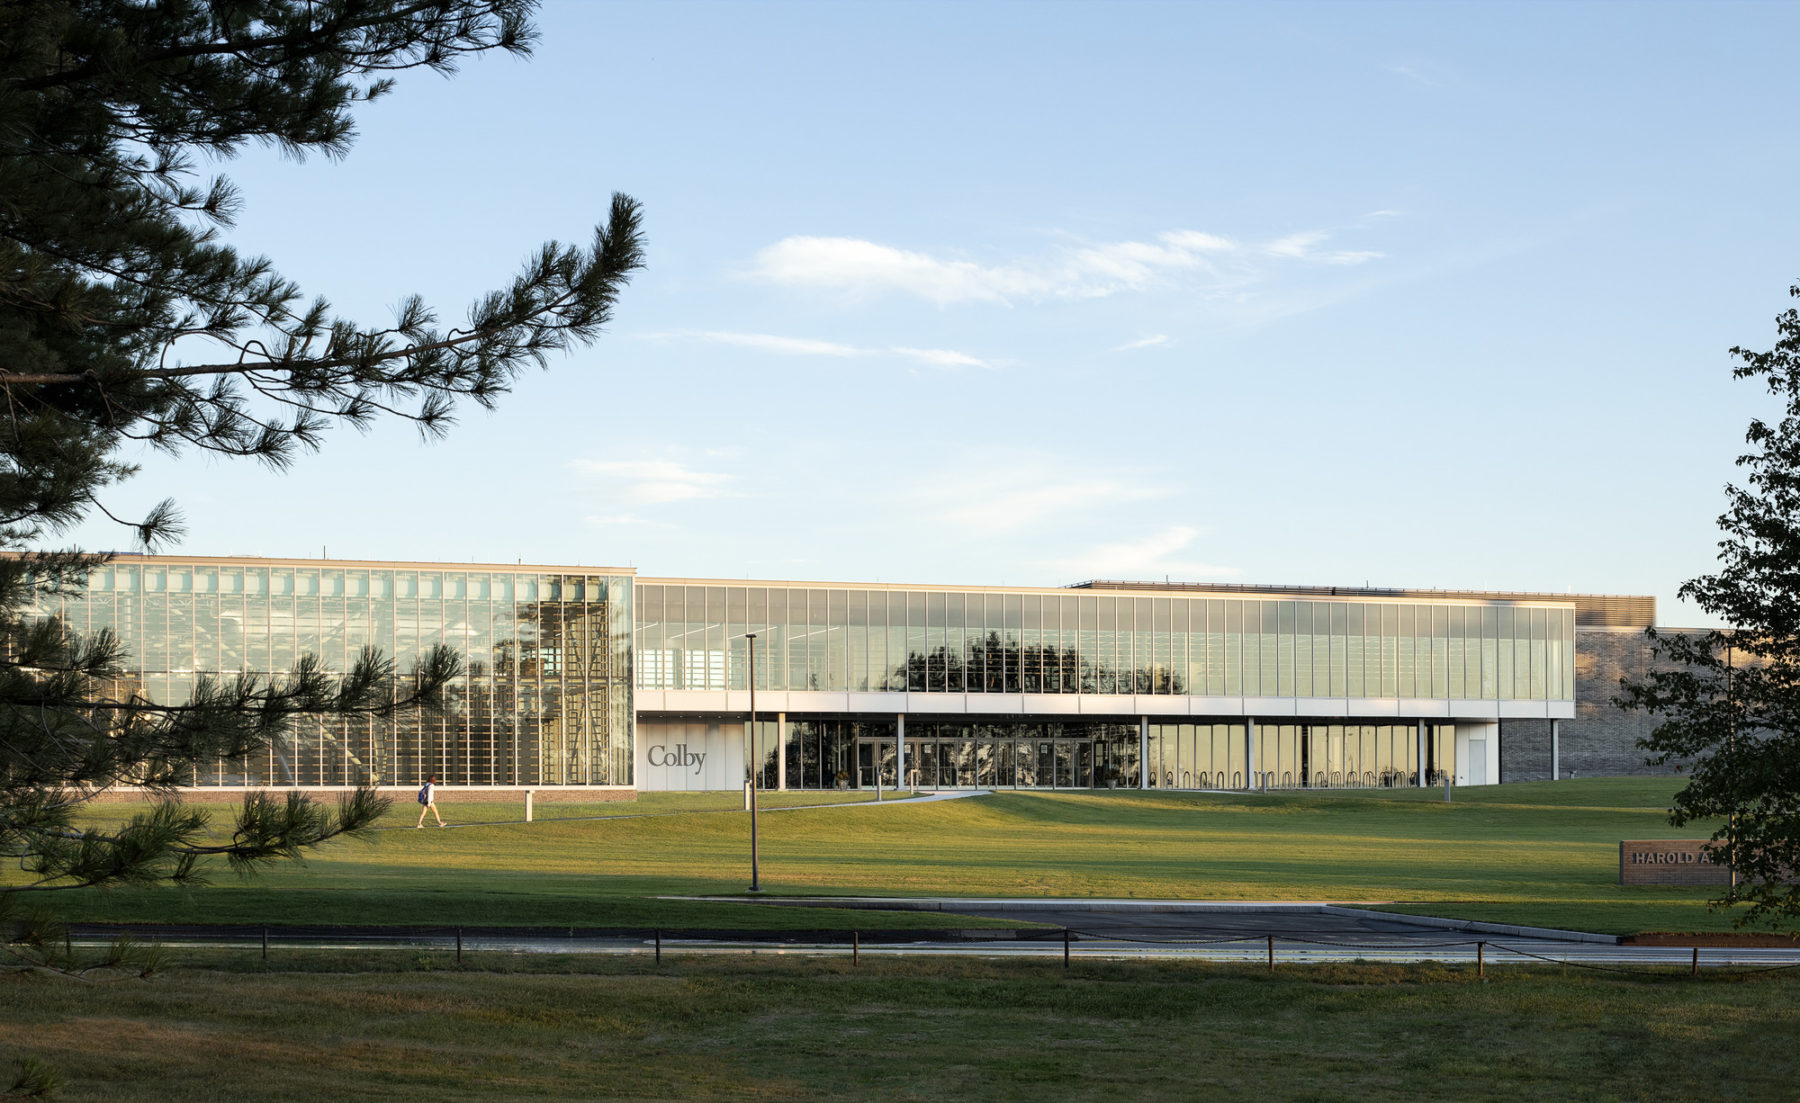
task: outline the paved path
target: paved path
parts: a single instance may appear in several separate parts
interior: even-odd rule
[[[1067,949],[1070,960],[1196,960],[1267,965],[1272,950],[1275,964],[1347,962],[1545,965],[1634,972],[1690,969],[1755,971],[1800,968],[1800,952],[1784,949],[1702,948],[1696,957],[1689,948],[1620,946],[1511,938],[1429,941],[1424,939],[1335,943],[1289,935],[1259,936],[1227,942],[1142,942],[1075,936]],[[506,935],[467,933],[459,941],[467,952],[652,955],[658,951],[655,939],[643,936],[603,935],[568,937],[538,933]],[[856,953],[876,955],[1059,958],[1066,952],[1058,931],[1047,931],[1042,939],[981,942],[862,942]],[[755,932],[745,932],[745,937],[701,939],[662,937],[661,952],[674,956],[712,955],[851,956],[849,937],[827,940],[795,938],[784,941],[755,941]],[[452,952],[460,945],[455,932],[299,936],[272,936],[273,955],[290,946],[331,949],[413,948]],[[198,936],[155,937],[164,946],[229,946],[254,949],[259,943],[255,935]],[[101,945],[110,940],[77,933],[77,945]]]
[[[1595,967],[1693,966],[1693,948],[1620,945],[1614,937],[1498,924],[1463,924],[1427,917],[1413,917],[1330,903],[1089,900],[810,898],[803,900],[762,899],[754,904],[925,910],[1045,924],[1070,931],[1070,957],[1175,958],[1266,963],[1272,950],[1278,962],[1372,961],[1409,962],[1561,963]],[[1063,954],[1062,940],[1052,931],[1049,942],[1001,942],[879,947],[862,952],[990,954],[1001,956]],[[1800,967],[1800,948],[1729,947],[1699,949],[1699,967]]]
[[[991,917],[1020,922],[1021,928],[990,936],[984,932],[873,932],[856,952],[877,954],[1106,959],[1178,959],[1257,964],[1337,962],[1540,964],[1632,971],[1698,968],[1750,971],[1800,968],[1800,948],[1702,948],[1619,945],[1607,936],[1514,927],[1507,931],[1445,929],[1442,921],[1330,904],[1283,902],[1245,902],[815,898],[780,900],[712,897],[762,907],[787,905],[796,918],[790,932],[726,931],[660,938],[662,952],[677,955],[713,954],[850,955],[851,931],[823,934],[800,916],[804,908],[821,906],[875,911],[899,908]],[[347,949],[404,946],[422,949],[575,954],[656,954],[657,940],[650,931],[566,931],[396,928],[272,930],[272,945]],[[164,927],[135,930],[135,935],[169,945],[260,945],[257,928]],[[89,945],[112,939],[119,929],[77,924],[74,938]]]
[[[1265,964],[1337,962],[1540,964],[1632,971],[1697,968],[1751,971],[1800,968],[1800,948],[1729,947],[1707,948],[1620,945],[1611,936],[1407,916],[1336,904],[1309,902],[1213,902],[1073,899],[760,898],[732,897],[681,897],[789,909],[797,916],[786,933],[748,930],[662,936],[662,953],[679,954],[848,955],[851,931],[823,934],[799,915],[807,908],[933,911],[1015,921],[1021,927],[989,937],[984,931],[940,932],[879,931],[882,921],[871,915],[871,933],[856,952],[869,954],[1106,959],[1176,959]],[[644,930],[547,931],[441,927],[271,930],[272,944],[341,949],[404,946],[424,949],[540,953],[654,954],[658,941]],[[133,932],[166,945],[259,945],[256,928],[164,927]],[[118,928],[77,924],[75,940],[93,944],[113,938]]]
[[[990,790],[957,790],[953,791],[913,791],[912,795],[872,801],[851,801],[815,804],[759,807],[759,814],[809,810],[889,807],[993,795]],[[471,823],[446,822],[440,826],[446,829],[465,829],[539,822],[585,822],[692,815],[745,814],[742,808],[696,809],[569,817],[547,816],[528,821],[523,819],[489,820]],[[397,825],[374,829],[378,831],[414,830],[416,825]],[[423,830],[436,830],[440,825],[429,822],[423,825]],[[446,807],[454,810],[454,804]]]

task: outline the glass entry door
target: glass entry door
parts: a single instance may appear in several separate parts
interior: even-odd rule
[[[997,742],[974,740],[908,740],[907,763],[909,778],[918,788],[932,789],[994,787],[1009,788],[1091,788],[1104,786],[1105,744],[1085,739],[1039,739]],[[896,750],[892,740],[866,740],[859,742],[852,784],[858,788],[873,788],[878,764],[884,788],[896,785]]]
[[[897,760],[895,742],[890,740],[864,740],[859,743],[855,784],[857,788],[876,788],[878,772],[881,788],[896,788]]]
[[[1094,746],[1093,741],[1059,739],[1020,743],[1020,765],[1017,782],[1018,787],[1063,788],[1090,788],[1095,785],[1094,766]],[[1026,761],[1028,749],[1035,768],[1027,770]]]

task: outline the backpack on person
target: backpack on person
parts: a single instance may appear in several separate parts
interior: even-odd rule
[[[427,784],[421,787],[417,794],[417,802],[421,805],[429,805],[429,794],[431,786],[428,782]]]

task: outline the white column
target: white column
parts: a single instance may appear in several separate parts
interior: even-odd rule
[[[1150,788],[1149,777],[1148,748],[1148,716],[1140,716],[1139,728],[1140,744],[1140,789],[1146,789]]]
[[[777,774],[778,790],[787,790],[785,745],[786,747],[787,725],[785,712],[777,712]]]
[[[1560,780],[1560,720],[1552,719],[1550,723],[1551,765],[1552,780]]]
[[[896,716],[896,735],[897,777],[898,787],[911,789],[907,772],[907,761],[905,731],[905,716],[902,712]]]
[[[1246,717],[1246,760],[1245,789],[1256,789],[1253,779],[1258,772],[1258,752],[1256,734],[1256,723],[1253,717]]]
[[[1426,725],[1424,719],[1419,719],[1416,724],[1417,787],[1426,788],[1428,784],[1426,773]]]

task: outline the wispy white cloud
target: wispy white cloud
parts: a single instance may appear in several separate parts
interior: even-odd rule
[[[1271,256],[1300,260],[1307,260],[1336,265],[1354,265],[1380,258],[1383,254],[1373,251],[1320,250],[1316,247],[1328,240],[1329,235],[1321,231],[1308,231],[1288,235],[1267,244],[1262,248]]]
[[[945,368],[997,368],[1006,362],[979,357],[958,350],[901,346],[875,347],[856,346],[823,340],[756,333],[713,331],[674,331],[644,334],[643,338],[653,340],[687,340],[734,346],[783,355],[814,356],[837,358],[900,357],[931,366]]]
[[[641,460],[609,461],[578,459],[570,464],[581,475],[605,480],[626,500],[649,504],[658,504],[726,496],[732,476],[724,473],[699,470],[671,460]]]
[[[912,295],[939,304],[1096,298],[1163,287],[1198,285],[1216,293],[1261,279],[1269,262],[1306,262],[1339,265],[1360,264],[1383,255],[1373,250],[1335,250],[1319,248],[1331,235],[1321,229],[1292,234],[1268,243],[1244,243],[1201,231],[1173,230],[1146,241],[1127,241],[1068,248],[1046,255],[993,264],[935,256],[856,238],[807,236],[788,237],[758,252],[747,277],[783,286],[820,288],[857,296],[887,292]]]
[[[663,528],[674,527],[667,523],[624,513],[605,515],[588,515],[584,521],[589,525],[599,527],[652,527]]]
[[[1072,518],[1107,507],[1155,498],[1169,493],[1169,489],[1144,480],[1094,475],[1071,469],[1052,458],[1011,456],[1005,464],[980,456],[967,457],[955,467],[927,477],[908,494],[923,515],[938,524],[981,535],[1010,532],[1056,520]]]
[[[1109,351],[1120,352],[1151,348],[1170,347],[1173,343],[1172,339],[1166,334],[1154,334],[1116,346]]]
[[[896,355],[906,357],[931,366],[952,368],[959,367],[989,368],[997,366],[994,362],[953,350],[894,346],[889,351]]]
[[[1435,88],[1442,86],[1444,77],[1434,67],[1418,64],[1387,64],[1380,67],[1386,72],[1426,87]]]
[[[758,252],[751,277],[788,286],[830,287],[850,292],[895,289],[941,303],[974,300],[1003,301],[1009,298],[1042,294],[1048,289],[1039,278],[1022,271],[984,267],[970,261],[949,261],[860,239],[836,237],[795,236],[784,239]]]
[[[1045,564],[1070,579],[1145,580],[1167,575],[1187,580],[1213,579],[1238,575],[1242,572],[1237,568],[1205,564],[1178,557],[1194,542],[1200,531],[1190,526],[1176,525],[1136,541],[1102,544],[1081,555],[1049,561]]]

